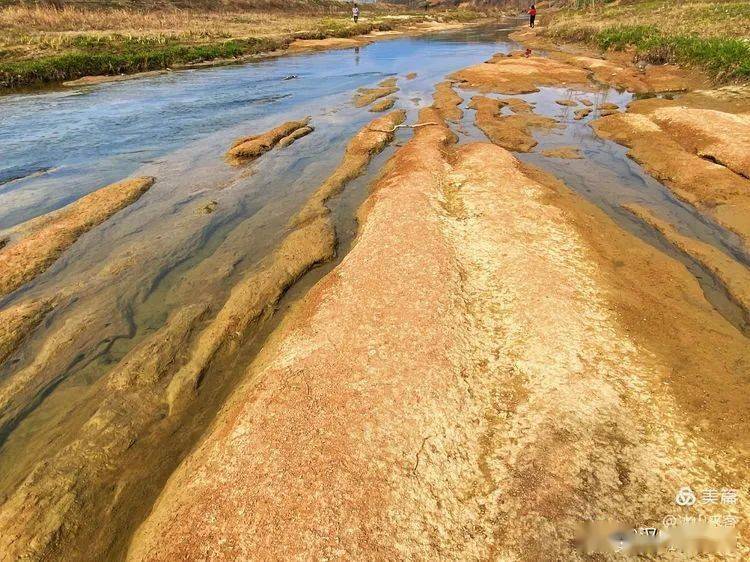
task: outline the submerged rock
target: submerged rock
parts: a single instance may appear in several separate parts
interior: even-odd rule
[[[399,89],[396,85],[397,78],[393,77],[381,81],[376,88],[360,88],[354,96],[354,102],[356,107],[364,107],[370,104],[376,100],[396,93]]]
[[[545,156],[553,158],[566,159],[581,159],[582,157],[580,150],[576,147],[570,146],[561,147],[552,149],[543,150],[542,153]]]
[[[142,177],[123,181],[101,188],[58,210],[21,224],[11,229],[11,241],[0,249],[0,296],[10,293],[43,272],[68,248],[83,234],[105,221],[120,210],[134,202],[154,184],[154,178]]]
[[[500,114],[501,109],[504,104],[503,101],[482,96],[474,96],[471,101],[469,107],[477,110],[475,120],[477,125],[487,136],[492,142],[508,150],[519,152],[529,152],[538,144],[530,132],[532,128],[552,129],[558,126],[557,122],[552,118],[541,116],[531,113],[522,113],[505,116]]]
[[[369,110],[371,112],[381,112],[386,111],[392,108],[396,101],[396,97],[390,97],[381,99],[373,103]]]

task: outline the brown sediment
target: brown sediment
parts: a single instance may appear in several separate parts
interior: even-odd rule
[[[449,122],[458,123],[462,117],[463,113],[459,106],[463,100],[454,90],[450,81],[443,81],[435,85],[435,91],[433,95],[433,102],[432,107],[438,111],[442,118]]]
[[[699,156],[719,163],[750,180],[750,116],[709,109],[700,109],[677,105],[672,107],[663,107],[646,113],[659,127],[685,147],[685,149]],[[640,112],[637,101],[629,111]]]
[[[545,57],[534,56],[527,58],[515,58],[496,54],[490,61],[455,72],[449,77],[453,80],[461,83],[461,87],[477,89],[482,92],[493,92],[510,95],[537,92],[539,86],[582,85],[588,84],[588,72],[574,66]]]
[[[505,116],[500,114],[504,101],[481,96],[474,96],[471,101],[469,107],[476,110],[475,122],[478,126],[492,142],[508,150],[519,152],[529,152],[538,144],[531,134],[531,128],[550,129],[556,127],[557,123],[554,119],[529,113],[522,113]]]
[[[618,113],[618,110],[608,109],[602,109],[604,110],[600,110],[599,115],[602,117],[604,117]]]
[[[554,158],[567,159],[581,159],[582,155],[577,147],[568,146],[544,150],[541,153],[545,156]]]
[[[561,100],[556,100],[556,102],[555,103],[562,106],[573,107],[578,105],[578,101],[570,99],[563,99]]]
[[[519,98],[504,98],[500,100],[504,106],[506,106],[514,113],[530,113],[534,111],[533,105]]]
[[[210,214],[214,212],[218,206],[218,201],[212,200],[200,206],[196,211],[200,214]]]
[[[227,155],[233,163],[242,163],[256,158],[275,147],[282,139],[291,135],[296,131],[308,127],[309,118],[306,119],[299,121],[288,121],[275,128],[260,134],[242,138],[237,140],[228,151]]]
[[[406,78],[407,80],[411,80],[415,79],[418,75],[416,72],[408,72],[410,73],[406,74]]]
[[[192,397],[206,369],[219,351],[236,340],[241,340],[251,326],[272,310],[287,288],[314,265],[331,259],[334,255],[336,238],[334,227],[326,201],[343,188],[346,183],[362,172],[374,154],[380,152],[394,136],[395,127],[405,119],[405,112],[400,110],[374,120],[357,134],[348,144],[342,163],[310,198],[303,209],[291,221],[292,231],[268,260],[258,270],[251,273],[233,289],[230,296],[213,321],[198,337],[190,352],[189,359],[170,381],[165,396],[171,412],[181,409]]]
[[[396,101],[396,97],[390,97],[381,99],[373,103],[369,110],[371,112],[383,112],[388,110],[392,108]]]
[[[598,109],[603,110],[616,110],[620,108],[617,104],[609,102],[606,102],[598,104]]]
[[[52,299],[37,299],[12,305],[0,311],[0,365],[4,362],[27,336],[31,333],[53,307]]]
[[[668,222],[659,218],[647,208],[637,204],[629,204],[622,206],[627,210],[660,232],[666,240],[685,255],[696,261],[712,274],[719,283],[723,286],[730,297],[742,310],[746,322],[750,323],[750,270],[745,266],[711,245],[681,234],[675,227]]]
[[[405,120],[406,114],[405,110],[397,110],[384,116],[375,119],[359,131],[347,145],[344,156],[340,164],[310,198],[301,211],[294,216],[290,222],[291,226],[295,227],[317,218],[327,216],[329,211],[325,204],[328,199],[340,192],[347,183],[361,174],[374,155],[382,151],[388,143],[393,140],[395,128]]]
[[[583,119],[592,113],[592,108],[588,107],[589,108],[585,108],[575,111],[574,118],[574,119],[579,120]]]
[[[584,106],[590,107],[594,104],[593,103],[590,99],[584,98],[583,97],[580,101]]]
[[[69,542],[76,536],[80,542],[85,535],[93,544],[95,535],[109,533],[110,529],[91,523],[107,519],[108,508],[128,480],[125,459],[131,446],[164,418],[164,392],[170,376],[177,368],[195,326],[208,310],[206,304],[195,304],[183,308],[172,314],[164,326],[132,351],[107,375],[95,385],[92,392],[101,394],[101,404],[80,428],[70,443],[36,465],[13,493],[0,507],[0,552],[9,559],[61,559],[86,558],[86,553],[80,551],[82,544],[73,545]]]
[[[354,102],[356,107],[363,107],[368,105],[380,98],[392,95],[400,89],[396,85],[396,78],[393,77],[380,82],[376,88],[360,88],[355,95]]]
[[[120,210],[134,202],[154,184],[154,178],[145,177],[127,180],[104,187],[85,196],[65,207],[17,226],[10,231],[11,241],[0,250],[0,296],[8,294],[20,287],[47,269],[67,249],[82,235],[105,221]]]
[[[297,140],[313,132],[314,128],[310,126],[306,126],[297,129],[288,135],[279,140],[276,146],[279,148],[284,148],[292,144]]]
[[[681,199],[691,204],[726,228],[738,234],[747,246],[750,235],[750,181],[726,167],[692,152],[680,143],[697,143],[702,146],[710,146],[704,139],[686,139],[682,128],[668,126],[664,130],[650,114],[629,113],[618,113],[593,121],[592,126],[598,135],[629,147],[628,155],[642,165],[648,173],[664,183]],[[697,130],[712,125],[702,125],[697,117],[691,124]],[[750,147],[739,139],[740,146]],[[729,158],[729,152],[723,154]]]
[[[130,546],[129,560],[238,559],[249,553],[260,559],[335,558],[371,559],[493,559],[501,552],[514,561],[567,560],[578,556],[571,541],[581,520],[659,521],[674,510],[674,494],[687,480],[698,490],[726,480],[745,490],[750,396],[742,368],[750,364],[750,351],[745,340],[706,302],[695,279],[678,263],[616,226],[609,218],[545,174],[523,165],[500,147],[480,142],[453,149],[454,137],[433,109],[423,110],[414,136],[390,161],[368,200],[357,243],[334,271],[316,285],[269,341],[202,442],[175,471]],[[695,505],[697,515],[709,513],[705,506]]]

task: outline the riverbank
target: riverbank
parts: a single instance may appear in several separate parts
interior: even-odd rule
[[[696,1],[656,0],[647,2],[617,2],[597,6],[593,9],[564,9],[551,14],[539,32],[545,36],[558,41],[580,41],[604,50],[633,51],[636,60],[656,64],[675,63],[703,68],[717,83],[750,82],[750,5],[742,1]]]
[[[477,21],[484,17],[484,13],[461,10],[426,12],[401,12],[369,6],[365,8],[362,19],[356,25],[338,2],[298,10],[233,12],[168,11],[156,13],[121,10],[65,8],[61,13],[52,8],[15,6],[0,8],[0,91],[40,84],[77,80],[89,76],[117,76],[158,70],[186,68],[202,65],[237,62],[285,50],[296,41],[356,37],[378,32],[415,30],[413,27]]]

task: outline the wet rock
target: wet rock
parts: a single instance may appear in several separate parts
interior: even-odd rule
[[[647,114],[617,112],[610,116],[595,120],[591,124],[598,135],[629,147],[628,155],[642,165],[648,173],[664,183],[681,199],[693,205],[742,238],[746,245],[750,239],[750,181],[724,166],[702,157],[683,146],[680,142],[692,142],[685,139],[685,135],[678,133],[679,129],[665,130]]]
[[[714,276],[717,281],[723,286],[730,297],[743,311],[745,322],[750,326],[750,270],[715,247],[711,245],[681,234],[675,227],[668,222],[659,218],[647,208],[637,204],[628,204],[623,207],[660,232],[673,246],[686,255],[699,263]]]
[[[314,265],[331,259],[334,255],[336,236],[329,210],[324,203],[343,188],[346,183],[361,173],[371,158],[385,147],[393,138],[395,126],[404,121],[405,112],[401,110],[376,119],[358,133],[347,146],[342,163],[310,198],[302,211],[291,220],[291,230],[280,246],[257,270],[250,273],[234,287],[229,297],[212,322],[201,332],[191,350],[187,361],[171,380],[165,394],[171,414],[179,413],[191,400],[204,372],[218,352],[236,341],[241,341],[246,333],[278,302],[285,290]]]
[[[411,72],[405,75],[407,80],[412,80],[414,79],[419,75],[415,72]]]
[[[568,99],[564,99],[560,100],[556,100],[556,102],[555,103],[562,106],[573,107],[578,105],[578,103],[576,100]]]
[[[603,110],[616,110],[620,108],[617,104],[609,102],[606,102],[598,104],[598,109]]]
[[[533,56],[529,58],[508,58],[504,56],[496,56],[489,62],[467,68],[452,74],[450,78],[464,84],[469,88],[474,88],[484,92],[493,92],[509,95],[538,92],[538,86],[583,85],[588,84],[588,72],[574,66],[545,57]]]
[[[102,403],[77,432],[70,443],[32,469],[29,475],[0,507],[0,551],[12,559],[72,559],[71,549],[60,549],[60,543],[71,539],[74,534],[93,520],[100,521],[107,517],[107,506],[114,500],[127,475],[123,473],[122,461],[132,444],[163,418],[163,393],[167,379],[180,362],[179,355],[188,343],[193,328],[207,311],[206,305],[190,305],[179,310],[170,317],[165,325],[127,355],[97,386],[96,390],[104,395]]]
[[[364,107],[369,105],[377,99],[391,95],[397,92],[399,89],[396,85],[397,78],[393,77],[388,79],[381,81],[376,88],[360,88],[355,95],[354,102],[356,107]]]
[[[584,98],[583,97],[580,101],[582,104],[588,107],[590,107],[594,104],[593,103],[590,99]]]
[[[582,108],[584,109],[577,110],[574,115],[574,119],[578,120],[582,120],[583,119],[592,113],[592,108]]]
[[[618,110],[614,109],[604,109],[599,112],[600,116],[604,117],[618,113]]]
[[[347,145],[342,161],[334,171],[313,194],[300,212],[291,219],[290,226],[297,227],[320,216],[327,216],[329,212],[325,204],[328,199],[341,191],[347,183],[362,173],[374,155],[380,152],[393,140],[396,127],[405,121],[406,114],[405,110],[396,110],[371,122],[357,133]]]
[[[298,121],[289,121],[275,128],[260,134],[239,139],[231,147],[227,154],[230,159],[233,163],[244,163],[252,160],[260,156],[274,147],[283,139],[298,130],[308,127],[309,117],[304,120]]]
[[[0,364],[2,364],[53,308],[52,299],[25,301],[0,310]]]
[[[475,120],[477,125],[487,136],[492,142],[508,150],[519,152],[529,152],[538,144],[531,133],[531,128],[551,129],[558,126],[557,122],[553,119],[531,113],[522,113],[505,116],[500,114],[503,101],[481,96],[474,96],[471,101],[469,107],[477,110]]]
[[[277,144],[278,148],[284,148],[292,144],[297,140],[309,134],[315,130],[312,126],[306,126],[297,129],[290,134],[282,138]]]
[[[369,110],[371,112],[381,112],[386,111],[392,108],[396,101],[396,97],[390,97],[378,100],[372,104]]]
[[[462,110],[459,107],[463,100],[454,90],[450,81],[444,81],[439,83],[435,87],[435,92],[433,95],[433,103],[432,107],[438,111],[442,118],[450,122],[457,123],[459,122],[463,114]]]
[[[11,241],[0,250],[0,296],[10,293],[43,272],[68,248],[83,234],[102,223],[120,210],[134,202],[154,184],[154,178],[146,177],[127,180],[106,186],[83,197],[70,205],[17,226],[10,231]]]
[[[205,204],[200,207],[197,211],[200,214],[210,214],[214,212],[218,206],[218,201],[212,200]]]

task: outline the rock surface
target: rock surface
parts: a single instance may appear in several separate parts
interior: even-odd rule
[[[482,96],[474,96],[471,101],[469,107],[476,110],[475,123],[487,136],[492,142],[508,150],[519,152],[530,152],[538,143],[532,135],[531,129],[551,129],[557,127],[557,122],[551,118],[527,112],[504,116],[499,113],[504,104],[503,100],[498,100]]]
[[[588,72],[583,69],[545,57],[534,56],[527,58],[506,57],[502,55],[495,55],[490,61],[461,70],[452,74],[449,78],[462,83],[462,87],[475,88],[482,92],[492,92],[509,95],[538,92],[538,86],[562,85],[586,85],[588,81]]]
[[[370,104],[376,100],[396,93],[399,89],[396,85],[397,78],[393,77],[382,81],[374,88],[360,88],[354,96],[354,103],[356,107],[364,107]]]
[[[289,137],[299,130],[308,128],[309,119],[298,121],[288,121],[275,128],[257,135],[240,138],[234,143],[228,152],[227,155],[232,162],[236,164],[244,163],[252,160],[260,156],[270,150],[284,139]]]
[[[130,546],[129,560],[349,558],[356,559],[493,559],[501,555],[520,560],[575,558],[570,539],[581,519],[660,520],[672,507],[675,491],[688,480],[697,488],[740,475],[748,420],[721,400],[746,401],[748,385],[735,369],[704,405],[690,405],[710,383],[729,375],[718,362],[750,360],[746,342],[706,303],[695,280],[677,263],[625,232],[546,175],[521,164],[502,148],[482,142],[454,148],[455,136],[441,124],[418,127],[412,140],[394,155],[364,208],[357,244],[334,271],[313,288],[267,344],[203,441],[175,472]],[[726,414],[723,450],[704,443],[695,420]],[[698,332],[705,335],[691,349],[692,365],[680,360],[674,352]],[[420,114],[421,123],[440,123],[439,113],[429,108]],[[705,368],[690,387],[676,384]]]

